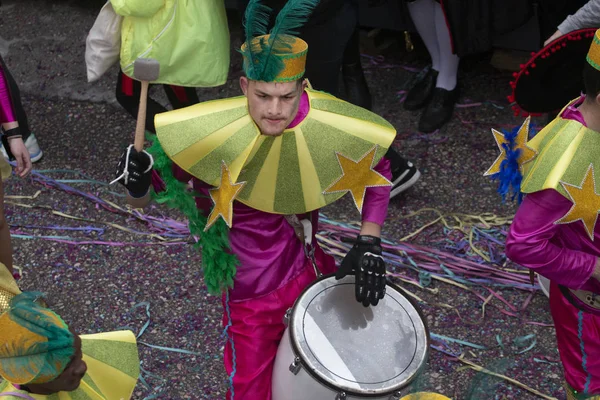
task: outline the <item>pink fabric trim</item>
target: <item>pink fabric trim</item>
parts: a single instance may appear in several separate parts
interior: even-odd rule
[[[13,107],[8,84],[3,71],[2,67],[0,65],[0,123],[12,122],[16,121],[15,113]]]
[[[296,116],[288,126],[287,128],[290,129],[295,127],[303,121],[306,117],[310,109],[310,104],[306,90],[302,95],[300,100],[298,110]]]
[[[562,119],[574,120],[580,123],[587,128],[586,122],[578,108],[583,102],[585,99],[585,95],[581,95],[577,100],[568,105],[561,115]]]

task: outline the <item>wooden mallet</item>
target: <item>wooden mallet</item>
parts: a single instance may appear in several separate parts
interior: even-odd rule
[[[157,60],[149,58],[137,58],[134,63],[134,79],[135,79],[141,82],[141,92],[136,127],[134,143],[134,147],[138,152],[143,151],[145,135],[145,124],[147,104],[147,100],[149,83],[158,79],[160,70],[160,65]]]

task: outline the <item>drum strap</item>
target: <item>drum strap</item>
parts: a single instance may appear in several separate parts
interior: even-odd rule
[[[306,214],[302,220],[296,214],[286,215],[285,216],[286,221],[291,225],[295,232],[297,238],[302,241],[304,248],[305,256],[310,260],[317,277],[323,276],[319,270],[314,256],[315,248],[313,244],[315,240],[316,228],[315,230],[316,223],[315,219],[318,219],[318,211],[314,211],[309,214]]]

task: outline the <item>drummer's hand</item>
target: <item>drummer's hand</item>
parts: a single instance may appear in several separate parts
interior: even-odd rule
[[[25,177],[32,169],[32,165],[29,152],[26,147],[21,137],[17,137],[13,138],[8,138],[8,143],[12,154],[17,164],[15,171],[16,174],[21,177]]]
[[[544,47],[546,46],[563,35],[563,33],[558,30],[544,42]]]
[[[355,291],[356,299],[366,307],[370,304],[374,306],[384,297],[386,284],[386,272],[385,263],[382,255],[381,239],[374,236],[364,235],[359,235],[353,247],[348,253],[342,262],[340,269],[336,273],[336,279],[340,279],[351,274],[355,275]]]
[[[151,172],[153,164],[153,159],[151,155],[145,151],[137,152],[132,144],[125,149],[118,165],[115,179],[112,183],[118,182],[125,186],[133,198],[142,198],[148,193],[151,183]]]

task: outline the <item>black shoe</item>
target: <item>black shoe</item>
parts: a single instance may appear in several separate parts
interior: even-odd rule
[[[414,111],[422,108],[426,106],[432,97],[436,84],[438,72],[429,66],[425,73],[422,77],[418,78],[414,85],[410,88],[404,102],[404,109],[410,111]]]
[[[440,128],[452,118],[455,105],[458,99],[459,92],[458,85],[454,90],[450,91],[440,88],[435,88],[433,95],[431,100],[421,115],[418,128],[422,133],[430,133],[435,131]]]
[[[402,161],[397,167],[392,169],[392,188],[390,194],[390,199],[394,197],[412,186],[417,182],[421,175],[418,169],[409,161],[402,159]]]
[[[366,109],[371,110],[372,104],[372,98],[364,74],[362,67],[360,63],[355,63],[353,64],[346,64],[342,66],[342,73],[344,82],[346,89],[348,101],[353,104]]]

